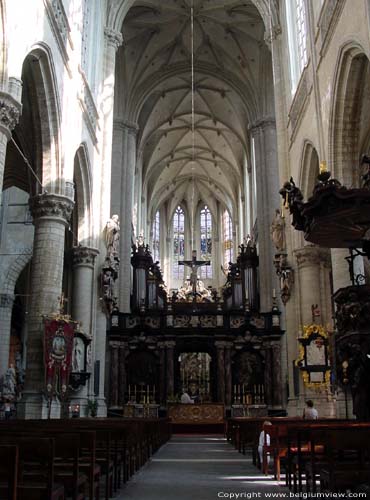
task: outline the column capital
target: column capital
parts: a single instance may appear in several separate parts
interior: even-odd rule
[[[117,51],[119,47],[123,44],[124,44],[123,34],[119,32],[112,29],[108,27],[104,27],[104,35],[108,45],[112,47]]]
[[[299,249],[294,250],[294,252],[297,262],[299,268],[310,267],[322,264],[326,266],[326,267],[330,267],[331,263],[330,251],[327,249],[315,246],[308,245],[303,247]]]
[[[248,130],[252,133],[260,132],[267,128],[271,127],[276,128],[276,121],[274,117],[272,116],[265,116],[267,117],[263,117],[259,118],[253,122],[249,125]]]
[[[34,220],[45,219],[54,219],[67,225],[71,215],[74,205],[74,201],[66,196],[55,194],[50,194],[44,193],[44,194],[33,196],[29,201],[30,210]]]
[[[11,131],[14,129],[18,122],[20,117],[22,106],[20,102],[19,102],[11,95],[0,90],[0,128],[6,135],[9,141],[11,135]]]
[[[269,49],[270,51],[272,42],[276,40],[282,33],[282,29],[280,24],[278,23],[277,23],[264,33],[264,39]]]
[[[72,249],[73,253],[73,267],[82,266],[94,267],[95,256],[99,255],[99,250],[95,248],[86,247],[82,246],[77,246]]]
[[[136,136],[139,129],[139,127],[137,123],[122,119],[115,119],[114,122],[114,128],[127,131],[130,134]]]

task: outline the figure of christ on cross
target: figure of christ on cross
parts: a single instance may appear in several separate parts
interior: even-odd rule
[[[198,268],[205,265],[210,265],[210,261],[197,261],[197,254],[196,250],[192,250],[192,260],[188,261],[184,260],[178,262],[179,265],[183,265],[188,266],[191,268],[190,280],[190,285],[192,286],[192,290],[193,298],[195,299],[197,292],[198,272]]]

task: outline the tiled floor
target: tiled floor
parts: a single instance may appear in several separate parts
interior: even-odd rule
[[[244,498],[268,498],[264,493],[280,492],[282,498],[287,490],[279,485],[272,477],[262,475],[258,469],[254,467],[250,456],[244,456],[240,454],[221,436],[175,436],[169,442],[162,447],[140,471],[134,475],[119,493],[116,500],[210,500],[225,499],[240,500]]]

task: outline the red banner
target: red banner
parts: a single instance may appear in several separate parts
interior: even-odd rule
[[[72,360],[72,353],[74,337],[75,323],[66,321],[61,319],[50,319],[45,319],[44,346],[44,358],[46,385],[47,393],[51,396],[55,393],[56,375],[59,374],[60,384],[60,397],[65,396],[67,392],[69,376],[71,370]]]

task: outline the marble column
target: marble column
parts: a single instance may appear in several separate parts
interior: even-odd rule
[[[136,161],[136,143],[137,125],[129,123],[123,120],[115,120],[114,125],[114,137],[113,162],[115,169],[119,168],[121,171],[121,182],[118,191],[112,189],[112,197],[120,199],[120,249],[119,288],[119,307],[120,311],[126,313],[130,312],[131,276],[131,257],[132,235],[132,223],[134,199],[134,177]]]
[[[270,228],[271,223],[274,217],[275,209],[280,207],[277,154],[276,131],[275,120],[272,118],[264,118],[254,123],[250,130],[251,136],[254,141],[256,169],[257,198],[258,214],[257,220],[258,230],[259,254],[259,266],[263,271],[260,275],[260,297],[261,311],[270,311],[272,306],[272,290],[276,287],[276,276],[273,264],[273,250],[271,241]]]
[[[159,368],[160,372],[159,385],[159,402],[161,406],[165,406],[166,402],[166,366],[165,353],[166,355],[165,348],[165,344],[164,342],[160,342],[158,343],[159,355]]]
[[[94,269],[95,259],[99,253],[98,249],[81,246],[73,247],[73,289],[72,312],[72,318],[80,323],[82,331],[92,337],[92,319],[93,309],[92,305],[94,290]],[[88,396],[88,383],[90,386],[90,380],[85,385],[77,391],[71,394],[71,401],[76,404],[80,404],[80,414],[85,416]],[[88,365],[87,369],[90,373],[93,367]]]
[[[175,341],[166,341],[166,366],[167,378],[166,376],[167,382],[167,399],[174,396],[174,349],[176,344]]]
[[[215,342],[215,346],[217,350],[217,380],[218,384],[217,391],[217,398],[219,403],[225,403],[225,342]]]
[[[110,391],[109,398],[109,406],[115,408],[113,407],[118,407],[119,399],[119,342],[112,342],[109,344],[110,350],[110,374],[109,387]]]
[[[282,376],[281,353],[281,348],[280,341],[272,342],[272,353],[271,351],[272,359],[272,387],[273,385],[272,394],[272,405],[274,409],[281,409],[283,404],[283,397],[285,390],[282,384]]]
[[[0,379],[1,381],[8,367],[9,359],[10,336],[12,312],[15,295],[14,294],[2,293],[0,295],[0,362]]]
[[[268,406],[273,405],[273,363],[274,365],[273,358],[273,353],[271,347],[267,347],[264,351],[265,355],[265,362],[264,379],[265,401]]]
[[[126,363],[127,347],[125,343],[121,343],[119,349],[118,360],[119,358],[119,377],[118,384],[119,382],[118,403],[119,407],[123,407],[126,401],[125,401],[127,389],[127,382]]]
[[[64,253],[65,230],[71,215],[74,203],[71,199],[61,195],[44,193],[31,198],[29,202],[35,228],[31,280],[31,295],[28,319],[28,332],[25,385],[22,400],[19,405],[19,413],[26,418],[37,418],[46,417],[46,409],[43,398],[44,382],[43,347],[43,316],[58,312],[62,288]]]
[[[231,358],[231,351],[233,344],[231,343],[225,343],[225,352],[224,356],[225,360],[225,400],[226,406],[231,406],[232,400],[232,381]]]
[[[6,156],[7,143],[10,140],[12,131],[18,123],[22,106],[11,94],[1,91],[0,92],[0,203],[1,201],[1,195],[3,188],[3,180]]]

